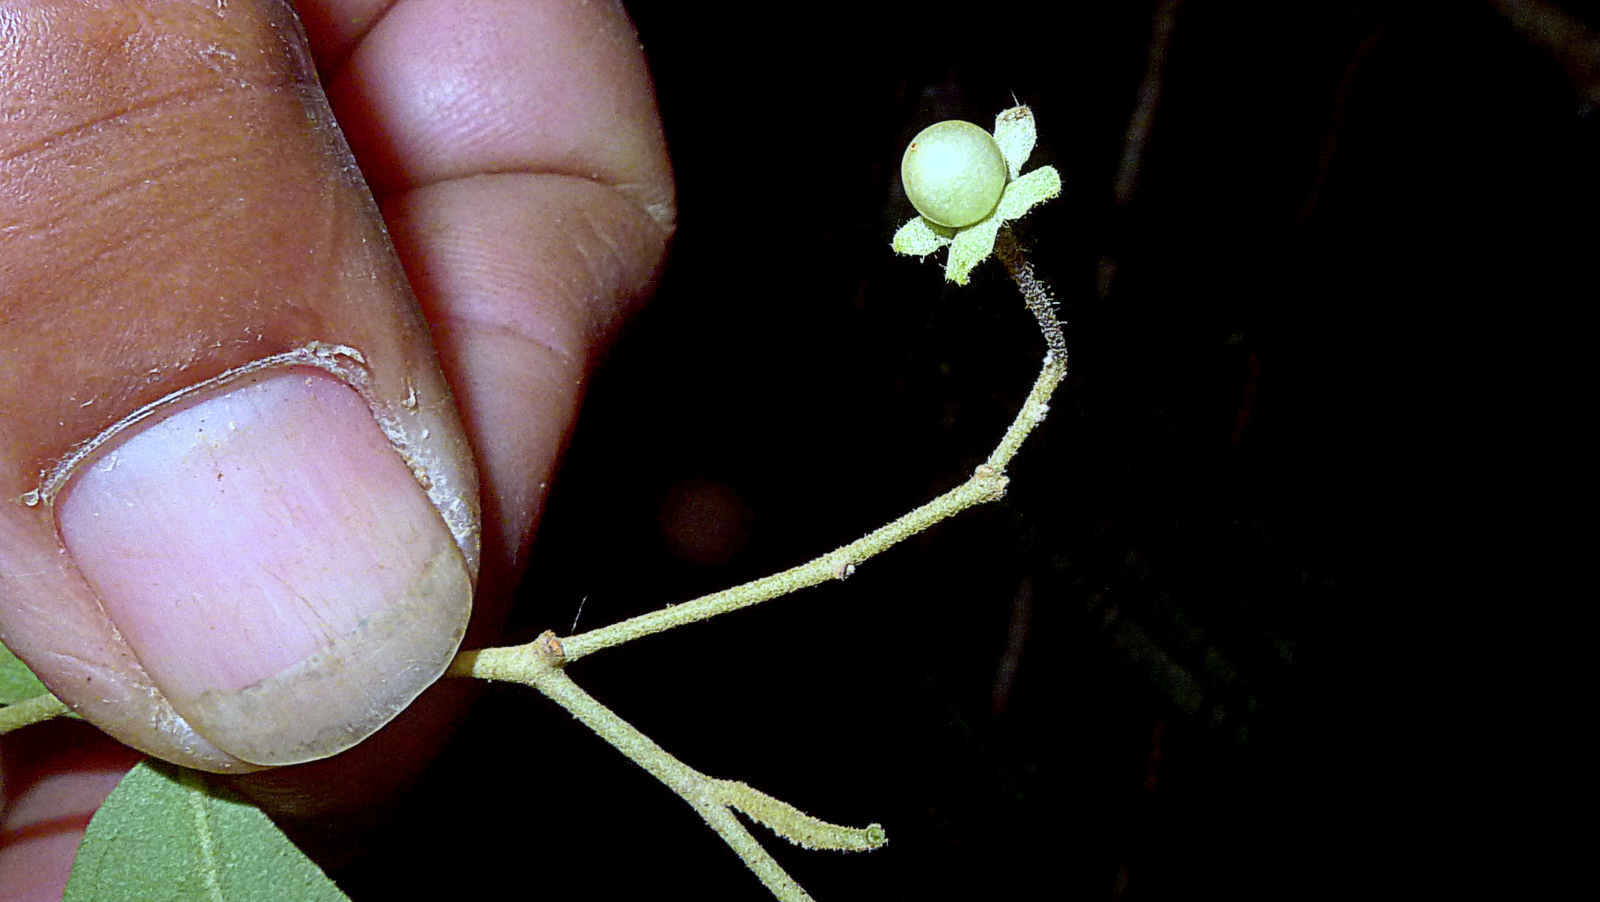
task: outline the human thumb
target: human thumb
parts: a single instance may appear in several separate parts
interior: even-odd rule
[[[150,754],[205,771],[236,772],[327,757],[360,742],[394,717],[445,669],[467,627],[478,557],[478,491],[470,450],[414,298],[324,102],[286,6],[248,3],[226,13],[198,4],[163,5],[159,23],[129,5],[35,4],[7,13],[0,53],[8,114],[0,142],[0,571],[0,636],[65,703],[115,737]]]

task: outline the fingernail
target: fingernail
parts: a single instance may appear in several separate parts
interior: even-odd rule
[[[71,477],[55,504],[62,543],[159,689],[197,732],[226,752],[253,764],[284,765],[322,758],[353,746],[393,718],[442,673],[459,646],[470,611],[471,582],[463,557],[435,507],[352,387],[318,370],[291,370],[245,378],[116,440]]]

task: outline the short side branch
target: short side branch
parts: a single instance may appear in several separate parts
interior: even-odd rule
[[[774,895],[784,902],[810,902],[811,897],[791,878],[731,812],[735,808],[795,843],[812,848],[867,850],[882,846],[886,841],[882,828],[875,824],[863,829],[843,827],[819,820],[741,783],[711,778],[687,766],[583,690],[565,674],[564,643],[549,631],[528,645],[463,653],[451,666],[452,675],[518,682],[533,686],[687,801],[740,857]]]

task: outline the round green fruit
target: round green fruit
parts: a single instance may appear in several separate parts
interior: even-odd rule
[[[987,217],[998,203],[1008,178],[1008,168],[998,145],[989,133],[975,124],[958,120],[946,120],[927,127],[912,140],[903,157],[901,175],[908,198],[923,217],[939,225],[954,228],[966,227]]]

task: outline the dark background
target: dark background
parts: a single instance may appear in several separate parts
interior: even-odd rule
[[[788,567],[846,542],[963,480],[995,444],[1036,373],[1043,343],[998,263],[984,264],[966,289],[944,285],[936,262],[894,257],[888,240],[912,213],[898,186],[898,157],[915,131],[944,117],[989,124],[1014,98],[1033,106],[1041,138],[1029,166],[1056,165],[1066,192],[1019,223],[1019,237],[1060,301],[1073,367],[1046,423],[1013,464],[1011,493],[863,566],[851,579],[608,652],[573,667],[575,679],[694,768],[746,781],[831,821],[885,824],[890,846],[865,856],[769,847],[817,899],[1301,897],[1336,887],[1421,892],[1482,865],[1461,845],[1443,867],[1421,847],[1476,804],[1454,766],[1486,722],[1449,713],[1460,698],[1495,708],[1498,644],[1451,661],[1463,624],[1517,600],[1499,585],[1543,523],[1534,500],[1570,496],[1568,432],[1582,415],[1575,300],[1591,300],[1600,120],[1551,54],[1482,3],[1181,4],[1135,189],[1118,204],[1115,189],[1151,40],[1154,3],[776,4],[715,13],[690,3],[630,2],[653,71],[680,189],[681,224],[655,300],[599,372],[542,528],[516,624],[520,635],[591,628]],[[497,686],[368,860],[338,876],[357,899],[526,892],[525,897],[763,899],[761,886],[686,805],[530,690]]]

